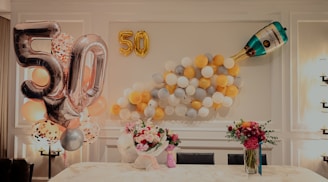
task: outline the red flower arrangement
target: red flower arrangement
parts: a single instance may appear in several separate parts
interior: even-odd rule
[[[273,130],[266,130],[266,125],[272,121],[270,120],[263,124],[260,124],[254,121],[245,121],[241,119],[241,121],[239,122],[234,122],[234,126],[231,125],[227,126],[228,131],[226,137],[232,139],[236,141],[240,141],[240,143],[244,145],[245,148],[250,149],[254,149],[258,148],[259,144],[259,142],[268,143],[275,145],[278,139],[279,138],[275,136],[271,136],[271,133],[275,131]]]

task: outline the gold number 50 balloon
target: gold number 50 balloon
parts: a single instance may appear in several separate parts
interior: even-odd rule
[[[133,36],[133,32],[131,31],[120,31],[118,36],[119,42],[122,46],[119,50],[122,55],[126,56],[130,55],[133,51],[134,50],[137,56],[139,56],[143,57],[148,54],[149,48],[149,37],[146,31],[138,31],[134,37],[134,42],[131,40],[129,39]]]

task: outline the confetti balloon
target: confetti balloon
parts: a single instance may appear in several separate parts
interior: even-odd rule
[[[97,139],[99,135],[100,129],[100,127],[98,123],[96,122],[91,122],[90,119],[84,122],[81,122],[80,130],[83,132],[84,136],[84,142],[89,143],[89,144],[94,143]]]
[[[33,127],[33,131],[32,135],[35,140],[39,142],[45,142],[49,144],[52,144],[57,142],[60,138],[61,133],[59,129],[58,125],[53,122],[49,120],[44,120],[37,122]]]

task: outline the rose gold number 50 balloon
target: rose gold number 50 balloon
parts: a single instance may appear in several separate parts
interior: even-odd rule
[[[91,34],[82,36],[74,43],[69,68],[68,75],[64,74],[63,65],[53,55],[46,52],[32,50],[31,44],[34,39],[42,39],[47,38],[52,39],[60,34],[60,26],[55,22],[33,22],[31,23],[25,23],[17,24],[14,28],[14,46],[15,52],[18,58],[17,63],[23,67],[32,67],[36,66],[44,68],[48,73],[50,77],[50,81],[47,85],[41,86],[36,84],[31,80],[24,81],[21,86],[22,93],[29,98],[35,98],[44,100],[46,106],[49,119],[65,127],[69,124],[70,120],[78,118],[83,109],[89,105],[99,97],[102,91],[105,75],[107,56],[107,48],[105,43],[99,36]],[[92,69],[91,78],[88,85],[83,85],[84,67],[89,57],[91,57],[91,65]],[[92,56],[87,56],[90,52]]]

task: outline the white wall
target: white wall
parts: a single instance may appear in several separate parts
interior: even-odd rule
[[[298,74],[303,72],[301,68],[309,58],[300,63],[304,56],[300,54],[306,52],[299,43],[310,44],[308,39],[303,40],[299,35],[304,35],[301,24],[310,31],[316,30],[300,22],[320,22],[318,26],[325,25],[328,18],[326,9],[327,1],[312,0],[264,1],[209,1],[186,0],[174,1],[106,1],[102,0],[88,1],[13,0],[11,5],[12,9],[12,26],[20,22],[42,20],[54,20],[60,23],[63,32],[69,33],[75,38],[88,33],[99,34],[109,46],[109,62],[107,70],[106,82],[103,94],[111,106],[123,93],[124,89],[131,88],[135,82],[150,82],[152,73],[163,72],[165,63],[168,59],[178,62],[185,56],[194,57],[203,53],[220,54],[229,57],[241,49],[255,32],[273,20],[280,21],[283,26],[287,27],[289,41],[285,46],[269,55],[250,59],[240,64],[240,75],[244,81],[244,85],[231,108],[221,110],[205,120],[190,121],[184,118],[172,117],[158,123],[164,126],[168,126],[179,133],[182,138],[181,151],[210,151],[215,152],[215,159],[217,164],[226,164],[226,154],[230,152],[242,152],[240,144],[233,142],[228,142],[225,136],[226,125],[241,118],[260,121],[272,120],[271,128],[275,130],[281,141],[277,146],[265,146],[265,151],[269,157],[269,164],[292,165],[305,167],[315,171],[324,176],[328,177],[326,173],[327,164],[321,160],[321,153],[328,151],[324,146],[327,141],[320,133],[320,129],[325,123],[326,116],[320,112],[320,105],[314,110],[312,120],[305,118],[309,102],[303,107],[299,106],[304,103],[300,98],[308,96],[301,90],[314,87],[305,83]],[[20,84],[23,79],[23,70],[15,62],[16,58],[13,50],[11,54],[12,66],[11,82],[16,84],[12,84],[10,110],[17,109],[17,113],[10,113],[10,157],[25,157],[36,164],[34,180],[47,179],[47,159],[40,156],[30,136],[31,130],[31,124],[23,119],[18,110],[23,102],[23,97],[19,90]],[[102,125],[100,135],[96,143],[89,145],[85,144],[81,150],[68,153],[69,164],[84,161],[120,161],[120,156],[116,147],[116,141],[120,133],[123,121],[106,113],[100,117]],[[143,59],[134,55],[126,57],[119,54],[119,43],[117,39],[118,32],[127,29],[137,31],[143,29],[149,33],[151,42],[149,54]],[[57,157],[53,163],[53,176],[65,168],[61,157]],[[319,48],[324,47],[328,44],[320,39],[320,34],[316,33],[316,44]],[[323,58],[327,59],[327,50],[323,49]],[[314,55],[311,59],[317,59]]]

